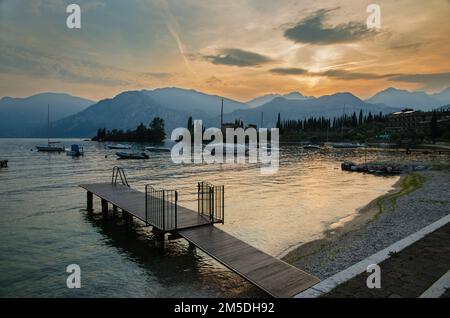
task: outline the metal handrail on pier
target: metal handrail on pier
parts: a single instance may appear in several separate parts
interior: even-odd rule
[[[176,230],[178,227],[178,192],[175,190],[158,190],[150,185],[145,185],[145,217],[147,225],[152,225],[164,231],[169,230]]]
[[[219,222],[224,223],[224,186],[215,186],[208,182],[198,182],[198,214],[209,218],[210,222],[215,223]]]
[[[122,185],[129,187],[131,186],[129,185],[124,171],[123,168],[117,166],[116,165],[113,169],[111,181],[111,184],[117,184],[118,177],[120,176],[120,178]]]

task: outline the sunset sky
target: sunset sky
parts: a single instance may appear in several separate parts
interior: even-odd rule
[[[223,95],[243,101],[263,94],[299,91],[305,95],[317,96],[342,91],[349,91],[362,98],[368,97],[380,90],[390,87],[436,92],[450,86],[450,0],[373,0],[367,1],[267,0],[102,0],[88,1],[38,0],[32,1],[0,0],[0,96],[21,97],[44,91],[63,92],[96,100],[113,96],[124,90],[143,89],[171,86],[196,89],[208,93]],[[366,27],[367,5],[375,2],[381,6],[381,31],[377,31]],[[66,5],[77,2],[81,8],[81,29],[67,29],[66,24]]]

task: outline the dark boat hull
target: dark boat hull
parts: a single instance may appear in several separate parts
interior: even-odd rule
[[[40,146],[36,146],[37,150],[41,152],[64,152],[65,150],[64,148],[60,147],[56,147]]]
[[[127,153],[117,152],[116,155],[117,157],[118,155],[119,159],[148,159],[149,157],[149,156],[143,153],[141,154],[137,154]]]

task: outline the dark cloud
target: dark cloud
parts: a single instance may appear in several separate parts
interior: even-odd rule
[[[368,29],[365,23],[357,22],[350,22],[333,26],[326,26],[324,22],[327,16],[332,10],[321,9],[315,12],[298,23],[294,26],[285,30],[283,35],[287,38],[297,43],[304,43],[324,45],[331,44],[355,41],[368,37],[375,34],[375,31]]]
[[[308,72],[307,70],[299,68],[274,68],[270,70],[271,73],[283,75],[298,75],[307,74]]]
[[[394,76],[388,80],[392,81],[401,82],[415,83],[422,84],[424,89],[435,89],[444,88],[450,85],[450,72],[445,72],[443,73],[439,73],[417,74],[403,74]]]
[[[367,80],[374,79],[391,78],[400,74],[377,74],[371,73],[351,72],[346,70],[340,69],[333,69],[321,72],[310,72],[304,69],[298,68],[275,68],[270,70],[271,73],[282,75],[297,75],[318,76],[322,76],[336,79],[345,80]]]
[[[378,79],[389,78],[393,76],[397,76],[399,74],[380,74],[368,73],[354,72],[350,72],[345,70],[331,69],[333,70],[328,70],[323,72],[315,73],[313,73],[313,75],[322,76],[324,76],[337,79],[346,80],[365,80]]]
[[[390,81],[422,84],[423,89],[438,89],[450,86],[450,72],[438,73],[412,74],[394,74],[396,73],[381,74],[358,72],[353,72],[342,69],[333,69],[321,72],[312,72],[299,68],[275,68],[270,70],[271,73],[279,75],[293,75],[316,76],[320,76],[340,80],[369,80],[386,79]]]
[[[260,66],[274,61],[269,57],[256,53],[235,48],[226,48],[219,50],[217,55],[203,55],[203,58],[208,60],[212,63],[218,65],[224,65],[244,67]]]

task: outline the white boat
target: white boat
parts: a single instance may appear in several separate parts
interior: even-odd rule
[[[41,152],[64,152],[65,150],[65,146],[63,145],[57,145],[61,143],[59,142],[51,142],[50,139],[50,107],[48,104],[48,125],[47,130],[48,138],[47,145],[45,146],[36,146],[37,150]]]
[[[145,150],[152,152],[171,152],[171,148],[167,147],[156,147],[148,146],[150,147],[145,147]]]
[[[84,156],[84,149],[78,145],[77,144],[73,144],[70,149],[67,149],[65,150],[67,155],[74,157]]]
[[[333,143],[332,146],[334,148],[362,148],[366,146],[364,144],[354,143],[342,142],[340,143]]]
[[[302,147],[302,148],[306,150],[319,150],[322,148],[319,145],[309,144]]]
[[[129,149],[132,147],[129,145],[118,144],[114,144],[112,145],[108,145],[106,146],[110,149]]]

